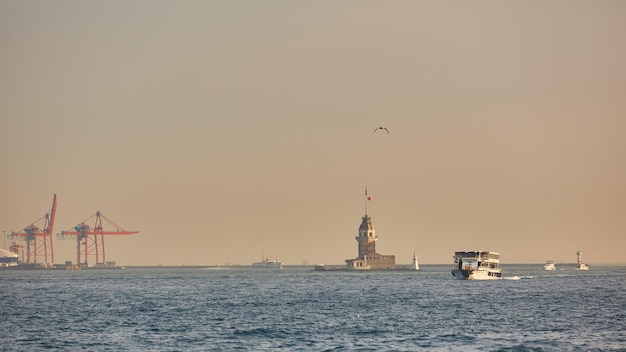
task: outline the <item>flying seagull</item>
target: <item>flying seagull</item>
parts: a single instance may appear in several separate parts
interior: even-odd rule
[[[386,128],[382,126],[377,128],[372,132],[374,133],[379,130],[384,130],[389,134],[390,134],[389,130]]]

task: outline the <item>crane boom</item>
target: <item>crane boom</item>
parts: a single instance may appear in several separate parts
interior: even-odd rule
[[[42,217],[26,227],[19,232],[12,232],[8,237],[12,239],[21,240],[26,242],[26,264],[35,264],[39,263],[47,265],[54,265],[54,258],[52,238],[53,225],[55,220],[57,201],[57,197],[54,193],[52,209],[50,213],[47,213]],[[43,219],[44,223],[41,229],[37,224],[40,224]],[[39,260],[43,260],[43,262],[39,262]]]
[[[77,265],[84,267],[90,266],[88,261],[90,257],[95,257],[95,266],[105,266],[105,256],[104,235],[130,235],[138,233],[138,231],[128,231],[123,228],[104,216],[99,210],[96,213],[75,226],[71,230],[63,231],[59,234],[61,238],[75,236],[77,243]],[[110,225],[115,227],[115,231],[104,231],[102,219],[103,220]],[[87,223],[94,218],[95,218],[92,227]]]

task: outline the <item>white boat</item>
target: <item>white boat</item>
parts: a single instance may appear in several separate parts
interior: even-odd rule
[[[543,269],[543,270],[547,271],[551,271],[556,270],[555,262],[553,261],[548,261],[544,264]]]
[[[316,264],[314,267],[314,271],[325,271],[328,269],[325,266],[325,264]]]
[[[19,258],[18,254],[2,249],[0,249],[0,267],[5,268],[17,266],[19,262]]]
[[[500,254],[496,252],[484,251],[462,251],[454,253],[454,264],[452,274],[455,279],[474,280],[480,280],[497,279],[501,278],[500,258]]]
[[[575,270],[589,270],[589,266],[582,262],[582,253],[581,251],[577,251],[577,269]]]
[[[253,263],[251,267],[258,268],[268,268],[281,269],[283,268],[282,263],[282,261],[277,259],[273,258],[271,256],[266,258],[260,262]]]

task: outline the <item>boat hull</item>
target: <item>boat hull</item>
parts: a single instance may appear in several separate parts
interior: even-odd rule
[[[281,269],[283,268],[282,263],[253,263],[252,266],[254,268],[273,269]]]
[[[455,279],[464,280],[492,280],[501,278],[501,270],[452,270],[452,274]]]

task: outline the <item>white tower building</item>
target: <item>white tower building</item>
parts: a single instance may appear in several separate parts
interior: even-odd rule
[[[420,270],[416,254],[414,251],[414,255],[411,267],[411,270]]]

